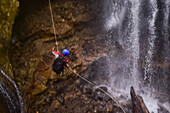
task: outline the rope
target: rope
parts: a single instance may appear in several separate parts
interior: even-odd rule
[[[72,71],[78,76],[82,79],[89,83],[90,84],[96,87],[100,90],[107,95],[120,107],[123,112],[124,113],[126,113],[122,106],[120,105],[116,99],[107,92],[105,91],[104,90],[93,83],[89,81],[77,73],[73,71],[74,70],[69,67],[70,70]]]
[[[49,4],[51,17],[52,24],[54,32],[55,40],[57,43],[56,31],[55,31],[54,18],[52,10],[51,1],[49,0]],[[58,50],[58,45],[57,47],[57,52]]]

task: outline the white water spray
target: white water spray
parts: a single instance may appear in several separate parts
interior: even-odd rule
[[[132,65],[132,69],[131,73],[133,77],[134,81],[134,88],[138,90],[139,88],[138,80],[139,81],[137,77],[139,77],[136,75],[139,75],[138,68],[139,51],[139,22],[138,24],[139,20],[139,9],[140,1],[138,0],[132,0],[132,10],[131,8],[132,12],[132,31],[130,35],[129,39],[131,43],[131,47],[128,47],[131,49],[132,53],[132,57],[133,61],[132,59],[133,64]]]
[[[111,14],[107,20],[105,26],[106,30],[110,30],[111,28],[116,27],[116,26],[121,24],[123,20],[125,12],[125,6],[121,4],[122,2],[122,0],[118,1],[120,2],[114,2],[116,3],[110,2],[110,4],[112,8],[111,12],[112,10]],[[124,1],[125,3],[126,5],[126,0]]]
[[[128,57],[126,61],[122,61],[122,66],[124,65],[123,69],[124,73],[121,78],[123,83],[120,85],[119,86],[128,92],[131,86],[133,85],[135,88],[135,89],[139,89],[138,76],[136,75],[139,75],[138,68],[139,50],[139,11],[140,1],[138,0],[132,0],[128,1],[124,1],[114,2],[113,6],[112,4],[113,10],[109,19],[108,17],[105,26],[106,30],[110,30],[113,28],[117,28],[118,30],[119,42],[123,42],[121,44],[124,48]],[[129,20],[128,26],[126,26],[126,28],[125,32],[127,32],[127,34],[126,34],[122,31],[123,20],[125,20],[126,22],[125,13],[129,12],[128,13],[130,19]],[[113,76],[116,73],[111,72],[110,74],[111,78],[110,82],[112,85],[110,86],[114,86],[116,81],[117,81],[117,77]],[[113,68],[115,67],[115,70],[119,68],[113,66],[112,63],[110,67]],[[118,61],[119,62],[113,61],[118,65],[120,65],[120,62]],[[131,81],[127,81],[128,76],[129,77],[131,78]],[[126,68],[128,68],[132,71],[127,71],[129,70]],[[132,7],[129,9],[128,8],[128,7]],[[122,41],[120,38],[123,38]],[[131,10],[129,11],[131,12],[127,11],[127,10]]]

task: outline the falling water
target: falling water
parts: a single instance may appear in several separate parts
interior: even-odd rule
[[[150,34],[148,38],[148,44],[149,42],[148,47],[147,53],[145,57],[146,61],[145,60],[146,64],[145,69],[144,73],[145,71],[144,77],[145,75],[144,80],[148,79],[146,78],[150,79],[149,81],[151,82],[151,77],[149,77],[149,75],[151,76],[153,71],[153,57],[154,47],[155,37],[156,39],[155,30],[155,22],[156,14],[158,10],[157,8],[157,4],[155,0],[150,0],[149,2],[151,10],[151,14],[148,18],[149,24],[149,30]]]
[[[108,30],[115,26],[120,25],[121,24],[123,20],[122,20],[124,16],[125,10],[125,6],[123,6],[127,3],[123,4],[122,0],[120,0],[116,2],[110,1],[108,2],[108,6],[109,4],[111,8],[112,7],[110,10],[111,15],[109,15],[109,17],[110,19],[106,21],[105,28]],[[125,1],[126,3],[126,0]]]
[[[170,40],[168,38],[170,37],[168,29],[169,31],[170,27],[169,29],[169,22],[168,24],[169,18],[170,14],[169,16],[170,11],[169,6],[170,8],[170,1],[168,0],[166,0],[165,5],[166,3],[166,5],[164,13],[164,17],[165,17],[163,21],[163,26],[164,26],[163,30],[164,34],[163,32],[164,36],[163,34],[165,42],[164,43],[164,51],[163,49],[164,62],[163,63],[165,67],[168,67],[167,63],[170,62],[170,58],[169,60],[170,56],[170,49],[169,51],[170,47]],[[165,87],[168,88],[168,84],[167,86],[168,80],[167,82],[168,78],[168,68],[166,68],[163,73],[163,74],[165,77],[163,83],[164,85],[165,83]]]
[[[108,61],[110,71],[109,75],[110,79],[110,85],[108,85],[109,89],[114,95],[118,94],[119,97],[121,92],[128,96],[129,92],[130,86],[134,86],[137,91],[142,95],[146,104],[151,112],[158,113],[158,109],[160,105],[168,109],[166,105],[170,105],[166,100],[166,104],[161,103],[163,98],[168,98],[169,100],[168,93],[168,79],[169,67],[168,69],[170,54],[169,47],[170,49],[169,28],[169,14],[170,0],[161,1],[162,4],[158,4],[160,5],[164,4],[163,11],[163,15],[162,20],[157,20],[158,14],[159,10],[157,0],[118,0],[120,1],[112,0],[107,0],[104,6],[106,8],[109,3],[109,11],[105,9],[105,13],[107,13],[108,17],[105,17],[106,21],[104,26],[108,33],[107,35],[109,40],[113,42],[118,42],[121,46],[124,52],[119,55],[121,56],[116,56],[113,52],[111,56]],[[161,74],[163,83],[159,79],[157,75],[158,72],[155,59],[154,58],[155,56],[159,56],[157,51],[159,51],[160,46],[163,46],[162,53],[163,64],[164,68]],[[156,21],[162,22],[162,28],[160,28],[162,35],[158,35],[156,29],[158,29],[156,25]],[[156,44],[156,39],[158,43],[161,38],[162,41],[162,37],[164,41],[162,45]],[[162,98],[158,93],[163,93]],[[161,92],[157,89],[162,89]],[[159,113],[165,113],[160,111],[159,111]],[[160,84],[165,84],[161,86]],[[161,99],[161,102],[158,100]]]
[[[130,35],[130,37],[128,37],[131,43],[131,45],[130,45],[131,47],[128,47],[131,49],[132,53],[132,60],[133,58],[132,63],[133,61],[132,66],[132,70],[131,72],[134,79],[134,86],[137,90],[139,88],[138,85],[138,78],[135,76],[138,75],[139,71],[138,73],[138,67],[139,51],[139,37],[138,39],[139,35],[139,22],[138,24],[139,19],[138,14],[139,16],[139,0],[132,0],[132,16],[131,14],[132,18],[132,29]]]
[[[113,66],[116,64],[116,66],[118,65],[122,66],[120,68],[123,68],[121,72],[117,73],[113,72],[113,70],[112,71],[110,75],[112,79],[110,81],[112,85],[110,86],[115,86],[116,81],[118,81],[117,77],[113,76],[114,75],[122,73],[122,77],[119,77],[120,81],[123,81],[121,85],[118,86],[122,88],[127,91],[128,91],[131,85],[133,85],[137,90],[139,87],[138,76],[135,75],[139,75],[138,69],[139,49],[139,27],[138,29],[139,23],[139,10],[140,0],[133,0],[129,1],[125,0],[126,1],[113,1],[112,4],[113,9],[110,16],[106,20],[106,24],[105,26],[106,30],[117,31],[118,33],[117,32],[118,41],[124,49],[126,51],[125,56],[127,56],[124,60],[116,62],[116,60],[113,61],[110,67],[113,69],[114,68],[116,70],[118,70],[118,67]],[[130,80],[132,81],[123,80],[126,78],[132,79]],[[126,26],[124,25],[126,22]]]
[[[17,99],[10,89],[9,90],[8,86],[1,81],[0,82],[0,93],[3,97],[9,112],[12,113],[20,113],[20,107],[19,103]]]
[[[13,93],[10,91],[9,90],[7,87],[4,86],[6,85],[0,84],[1,85],[0,89],[1,87],[1,93],[2,91],[3,95],[6,95],[5,98],[8,98],[6,99],[10,101],[6,103],[12,103],[9,105],[7,104],[7,105],[9,109],[10,111],[11,110],[13,111],[9,113],[13,113],[14,112],[13,109],[10,109],[11,107],[12,104],[14,106],[12,106],[15,110],[16,109],[14,103],[15,105],[17,101],[15,101],[16,99],[14,98],[15,100],[13,100],[14,99],[10,97],[14,97],[15,97]],[[19,102],[19,109],[21,109],[21,113],[24,113],[24,104],[19,90],[16,84],[4,71],[0,68],[1,73],[3,74],[5,78],[6,78],[12,83],[16,90],[17,95]]]

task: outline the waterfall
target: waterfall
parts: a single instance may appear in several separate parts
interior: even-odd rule
[[[1,92],[4,97],[10,112],[11,113],[16,113],[14,112],[18,113],[19,112],[15,111],[17,109],[16,106],[18,107],[19,106],[20,112],[23,113],[24,113],[24,104],[19,90],[16,84],[4,71],[0,68],[1,73],[5,76],[4,77],[10,81],[16,90],[18,100],[17,98],[16,100],[16,98],[12,92],[13,91],[10,91],[6,85],[1,81],[0,84],[0,88]],[[18,104],[19,102],[19,105],[16,105]],[[19,101],[18,103],[16,102]],[[9,103],[11,104],[8,104]]]
[[[112,85],[110,86],[116,86],[116,81],[123,81],[121,82],[122,84],[118,86],[124,89],[124,90],[129,91],[130,86],[132,85],[137,89],[139,89],[139,85],[138,76],[135,75],[139,75],[138,68],[139,51],[140,53],[139,48],[139,15],[140,0],[135,0],[127,1],[129,0],[122,1],[124,0],[118,1],[111,0],[113,5],[109,5],[113,8],[111,14],[106,18],[106,22],[105,26],[106,30],[114,32],[118,32],[116,36],[112,36],[114,35],[110,33],[111,37],[118,37],[117,40],[123,48],[125,51],[125,55],[123,56],[127,57],[123,60],[116,60],[118,61],[117,63],[115,59],[112,63],[110,61],[111,68],[113,69],[110,73],[111,79],[110,81]],[[120,70],[117,68],[121,68],[122,71],[118,73],[115,73],[113,70]],[[113,76],[118,74],[122,74],[121,78],[119,75],[119,80],[117,77]],[[113,65],[117,64],[116,65],[120,65],[120,67],[116,67]],[[127,79],[131,79],[131,81],[127,81]],[[115,39],[110,39],[113,40]]]
[[[137,92],[141,94],[146,102],[146,104],[149,108],[150,112],[158,113],[159,106],[162,106],[168,110],[167,105],[169,105],[168,101],[170,97],[168,93],[170,90],[168,87],[170,80],[169,74],[170,74],[169,64],[170,60],[170,50],[169,52],[170,44],[170,40],[169,36],[170,32],[169,27],[170,0],[163,0],[165,1],[157,0],[118,0],[120,1],[112,0],[106,0],[104,7],[110,7],[108,8],[103,8],[107,16],[105,16],[105,25],[103,26],[107,32],[108,44],[113,44],[109,46],[112,46],[117,43],[121,44],[122,50],[118,56],[117,53],[110,53],[112,54],[108,61],[110,71],[109,74],[109,91],[113,93],[113,95],[121,96],[120,93],[124,93],[124,95],[128,95],[129,93],[130,86],[134,86]],[[159,113],[165,113],[160,111],[159,111]],[[109,43],[109,42],[116,42],[114,43]]]

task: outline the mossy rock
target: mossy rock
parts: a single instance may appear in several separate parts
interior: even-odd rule
[[[32,92],[32,95],[36,95],[42,93],[47,90],[48,87],[43,84],[39,84]]]
[[[19,7],[19,3],[18,0],[0,0],[0,65],[4,70],[4,71],[12,77],[13,73],[12,75],[12,66],[11,66],[9,58],[10,58],[9,55],[8,49],[10,48],[11,36],[12,32],[12,28],[14,21],[17,11],[18,7]]]

